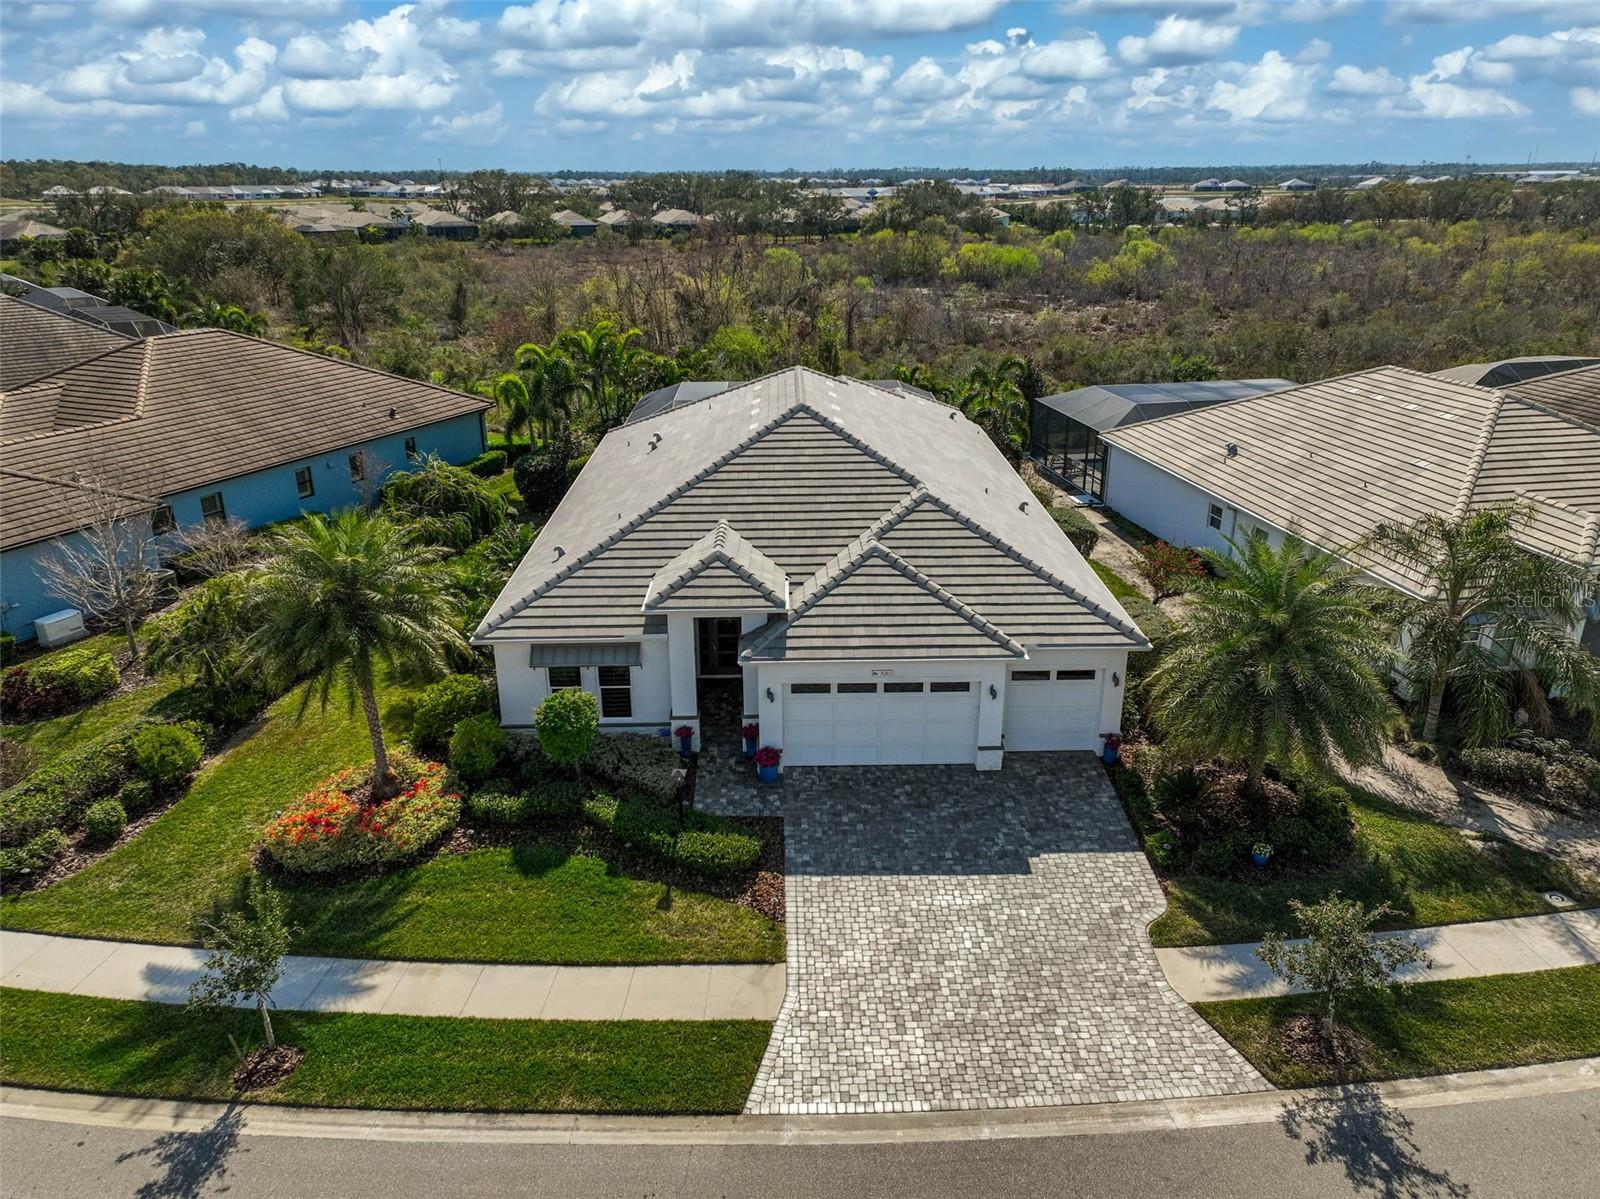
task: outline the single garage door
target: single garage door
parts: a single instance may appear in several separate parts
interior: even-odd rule
[[[974,680],[816,683],[789,683],[784,698],[784,765],[818,765],[972,763],[976,757],[979,686]]]
[[[1003,727],[1005,750],[1097,749],[1098,743],[1102,684],[1099,671],[1063,669],[1014,669],[1009,673]]]

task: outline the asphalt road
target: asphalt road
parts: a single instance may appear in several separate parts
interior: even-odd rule
[[[430,1196],[604,1196],[700,1199],[788,1196],[987,1199],[991,1196],[1116,1197],[1372,1196],[1387,1199],[1591,1198],[1600,1193],[1600,1090],[1401,1110],[1373,1097],[1335,1108],[1323,1103],[1289,1107],[1275,1122],[1181,1131],[897,1144],[684,1146],[404,1143],[240,1135],[227,1115],[203,1133],[153,1133],[21,1119],[0,1119],[0,1193],[9,1199],[135,1196],[141,1199],[293,1197],[299,1199]]]

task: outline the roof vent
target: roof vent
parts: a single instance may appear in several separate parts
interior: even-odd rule
[[[397,407],[391,406],[388,411],[388,415],[390,419],[396,418],[398,411]]]
[[[957,410],[952,409],[949,414],[949,418],[953,421],[957,418]]]
[[[1019,510],[1025,514],[1028,510],[1029,502],[1025,500],[1019,503]]]
[[[1239,446],[1235,443],[1227,443],[1225,449],[1225,453],[1228,458],[1233,458],[1237,456],[1239,452]]]
[[[564,547],[558,545],[554,547],[554,558],[559,561],[564,555]]]

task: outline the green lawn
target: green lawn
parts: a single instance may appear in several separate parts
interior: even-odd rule
[[[1135,596],[1144,597],[1137,587],[1104,563],[1090,558],[1089,565],[1118,601]]]
[[[1407,989],[1371,991],[1351,1005],[1343,1020],[1370,1042],[1370,1050],[1350,1081],[1408,1077],[1529,1064],[1600,1055],[1600,965],[1540,972],[1417,984]],[[1295,996],[1198,1004],[1196,1009],[1273,1083],[1285,1087],[1314,1086],[1338,1081],[1330,1070],[1294,1062],[1282,1052],[1277,1030],[1290,1017],[1314,1012],[1320,996]]]
[[[451,960],[595,962],[769,961],[783,958],[783,927],[730,901],[615,876],[595,859],[567,858],[558,849],[524,847],[437,858],[386,878],[334,887],[291,887],[295,921],[307,930],[296,948],[309,952]],[[299,693],[292,693],[271,706],[261,727],[204,770],[188,794],[138,836],[86,870],[36,893],[7,897],[0,905],[0,927],[166,943],[192,943],[197,920],[237,901],[248,872],[247,857],[267,819],[334,769],[360,761],[370,753],[363,720],[340,703],[299,715]],[[402,693],[390,688],[379,700],[383,708]]]
[[[1151,926],[1151,938],[1158,947],[1255,941],[1272,930],[1294,931],[1288,900],[1316,901],[1335,891],[1371,904],[1386,902],[1395,910],[1379,927],[1392,928],[1421,927],[1553,912],[1538,892],[1557,889],[1585,904],[1600,903],[1600,897],[1567,867],[1547,857],[1507,843],[1493,842],[1478,850],[1461,832],[1352,788],[1352,812],[1357,824],[1357,851],[1339,870],[1311,878],[1261,882],[1216,880],[1195,875],[1177,875],[1166,880],[1168,911]]]
[[[303,1065],[281,1085],[250,1097],[284,1104],[405,1109],[692,1114],[731,1113],[741,1110],[771,1032],[768,1022],[568,1021],[500,1020],[351,1014],[280,1013],[273,1019],[280,1041],[306,1050]],[[0,1014],[7,1032],[0,1046],[0,1079],[12,1084],[146,1097],[228,1100],[234,1096],[227,1080],[234,1064],[226,1033],[248,1046],[260,1043],[260,1023],[251,1011],[198,1016],[176,1006],[0,988]]]

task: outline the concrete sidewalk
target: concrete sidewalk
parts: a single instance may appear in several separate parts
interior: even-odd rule
[[[1600,964],[1600,909],[1582,909],[1546,915],[1382,933],[1376,935],[1406,937],[1424,948],[1431,963],[1404,968],[1398,977],[1405,982],[1435,981]],[[1156,949],[1156,956],[1173,990],[1190,1003],[1289,994],[1291,989],[1273,975],[1257,955],[1255,943]]]
[[[785,991],[785,965],[550,966],[386,961],[290,955],[273,998],[278,1009],[521,1019],[584,1020],[774,1020]],[[111,998],[179,1004],[187,1002],[189,984],[199,977],[205,953],[196,948],[84,939],[0,930],[0,983],[9,987]]]

